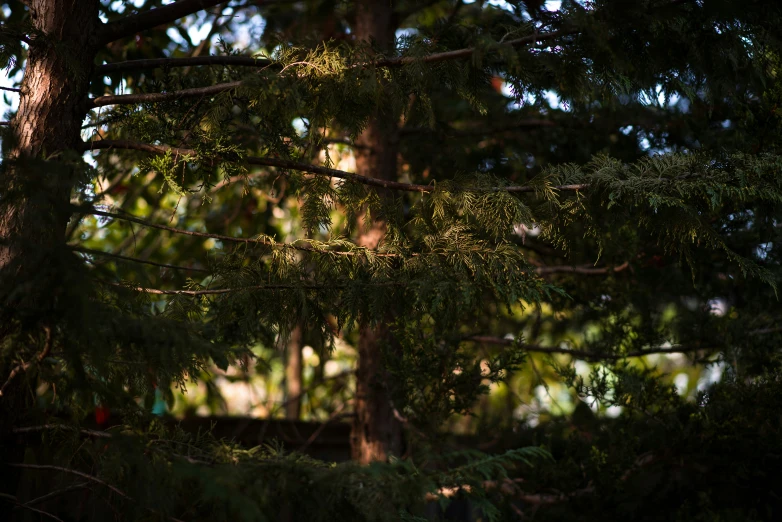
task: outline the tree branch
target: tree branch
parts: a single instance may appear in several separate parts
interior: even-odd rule
[[[276,284],[254,285],[231,288],[208,289],[202,290],[164,290],[153,288],[137,286],[127,286],[120,283],[106,282],[106,284],[131,290],[141,293],[157,295],[181,295],[192,296],[219,295],[252,290],[292,290],[303,289],[308,290],[337,289],[346,288],[348,285],[327,285],[303,283],[304,284]],[[387,282],[383,283],[367,283],[362,286],[401,286],[401,283],[393,282]]]
[[[112,253],[99,250],[95,250],[74,245],[70,247],[72,250],[88,254],[109,257],[119,259],[125,261],[173,269],[205,273],[209,273],[209,270],[205,269],[188,267],[155,262]]]
[[[21,434],[37,432],[42,431],[63,429],[64,430],[78,432],[85,435],[98,438],[111,438],[111,434],[101,431],[77,428],[73,426],[64,424],[45,424],[41,425],[21,427],[12,429],[12,433]]]
[[[20,508],[26,509],[30,511],[47,517],[59,522],[65,522],[57,516],[42,510],[33,507],[27,504],[18,501],[17,498],[12,495],[0,493],[0,498],[5,499]]]
[[[235,81],[203,87],[194,88],[171,92],[151,93],[146,93],[123,95],[107,95],[89,99],[87,104],[87,108],[92,108],[110,105],[120,105],[163,102],[187,98],[207,96],[221,93],[238,87],[243,83],[240,81]]]
[[[620,265],[613,267],[596,268],[591,266],[545,266],[536,268],[536,273],[540,275],[555,273],[573,273],[585,275],[604,275],[612,272],[617,273],[625,270],[629,268],[629,262],[625,262]]]
[[[125,71],[171,67],[186,67],[204,65],[218,65],[260,67],[268,67],[276,64],[267,58],[255,58],[247,56],[199,56],[195,57],[173,58],[142,59],[105,64],[96,67],[96,71],[101,74],[106,74],[119,71]]]
[[[374,62],[375,67],[394,67],[408,65],[418,63],[436,63],[444,61],[471,57],[476,52],[476,48],[464,48],[461,49],[437,53],[421,57],[401,57],[384,59]],[[530,35],[507,41],[500,45],[503,47],[512,47],[519,46],[546,41],[569,35],[578,34],[578,30],[573,29],[569,30],[564,30],[554,31],[547,33]]]
[[[7,463],[6,465],[10,467],[39,470],[54,471],[73,475],[81,477],[89,481],[103,486],[127,500],[134,501],[132,497],[116,487],[94,476],[69,468],[52,465],[44,465],[21,463]],[[173,522],[182,522],[181,520],[169,516],[168,518]],[[158,512],[150,508],[147,508],[150,512],[158,514]]]
[[[348,172],[319,166],[295,162],[289,160],[254,157],[250,156],[240,159],[251,165],[268,166],[299,171],[357,182],[366,185],[395,190],[421,193],[432,192],[437,188],[433,185],[424,185],[382,180]],[[165,154],[170,151],[185,156],[191,156],[198,155],[194,149],[176,148],[164,145],[154,145],[126,140],[98,140],[83,144],[85,151],[104,149],[119,149],[136,150],[159,154]],[[525,193],[534,192],[538,189],[532,185],[520,186],[494,187],[484,189],[475,189],[465,188],[461,190],[470,190],[482,192],[498,192]],[[573,184],[553,187],[554,189],[564,191],[578,191],[587,189],[590,185],[584,184]],[[221,160],[215,157],[214,161]]]
[[[142,31],[166,24],[208,8],[216,6],[227,2],[229,0],[181,0],[171,4],[145,12],[129,16],[121,20],[103,25],[97,36],[98,45],[104,45],[111,42],[137,33]]]
[[[134,500],[130,496],[114,486],[94,476],[73,469],[52,465],[45,465],[21,463],[7,463],[6,465],[10,467],[39,470],[56,471],[81,477],[89,481],[106,487],[120,496],[129,500]]]
[[[714,349],[713,347],[689,346],[675,346],[668,348],[662,348],[662,347],[636,351],[623,354],[616,354],[597,352],[591,352],[566,348],[552,347],[543,347],[538,345],[518,344],[515,340],[490,336],[474,335],[464,339],[480,343],[507,346],[516,346],[529,352],[553,354],[565,354],[584,359],[593,359],[618,360],[630,357],[641,357],[654,354],[662,354],[685,353]]]
[[[20,89],[18,88],[6,87],[0,86],[0,90],[1,90],[18,93],[20,92]]]
[[[398,254],[377,252],[359,246],[354,251],[339,251],[319,249],[315,247],[276,242],[265,238],[242,238],[180,229],[150,222],[131,215],[111,213],[92,208],[77,207],[75,212],[94,215],[136,223],[148,227],[183,235],[214,239],[226,242],[263,245],[275,248],[288,248],[306,252],[347,256],[365,255],[369,254],[379,257],[402,257]]]

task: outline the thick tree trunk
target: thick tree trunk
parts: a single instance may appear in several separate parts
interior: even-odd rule
[[[361,328],[358,350],[358,362],[354,422],[351,440],[353,459],[364,464],[374,461],[385,461],[391,456],[401,454],[403,440],[400,422],[395,417],[389,394],[389,384],[382,360],[382,348],[395,342],[384,324],[374,328],[366,325]],[[397,122],[391,114],[378,114],[356,141],[356,169],[359,174],[387,180],[395,180],[397,176]],[[358,40],[371,41],[383,52],[392,51],[395,38],[395,27],[392,1],[359,0],[356,4],[356,20],[354,33]],[[385,223],[376,219],[368,232],[359,239],[360,244],[374,249],[385,233]]]
[[[29,0],[31,23],[44,35],[35,38],[30,48],[20,94],[19,113],[11,120],[12,140],[0,181],[0,279],[5,299],[12,298],[15,305],[32,306],[31,312],[49,309],[46,286],[52,282],[46,275],[52,275],[52,256],[63,244],[65,227],[69,218],[69,197],[75,181],[73,166],[59,162],[64,151],[75,149],[80,140],[80,128],[86,113],[86,98],[95,51],[92,39],[98,26],[98,0]],[[20,282],[25,285],[23,295],[11,292],[11,286],[19,287]],[[44,166],[39,160],[56,160]]]
[[[38,32],[30,47],[21,88],[19,110],[11,122],[11,134],[4,144],[4,160],[0,176],[0,337],[16,334],[21,326],[34,338],[46,338],[44,350],[37,354],[40,359],[51,346],[53,332],[49,326],[55,321],[57,307],[68,305],[57,301],[68,257],[64,249],[64,233],[69,217],[69,198],[75,182],[79,155],[68,158],[67,151],[76,147],[80,140],[80,128],[86,113],[86,99],[95,52],[92,40],[98,25],[98,0],[29,0],[30,20]],[[35,341],[29,346],[20,341],[15,346],[18,352],[11,363],[15,368],[0,368],[0,384],[8,379],[1,405],[7,412],[19,411],[21,404],[15,400],[30,396],[20,391],[19,378],[11,382],[27,364],[16,364],[20,361],[31,361],[30,350],[38,350]]]

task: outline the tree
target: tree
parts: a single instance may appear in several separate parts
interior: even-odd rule
[[[3,3],[2,56],[10,72],[22,71],[17,108],[5,126],[0,192],[0,294],[3,304],[0,415],[8,474],[0,494],[22,514],[134,518],[219,519],[392,519],[421,515],[427,499],[469,495],[485,516],[494,519],[545,506],[553,519],[583,501],[596,517],[656,512],[661,517],[770,518],[778,507],[773,495],[732,497],[724,484],[703,479],[715,470],[736,470],[754,461],[760,470],[750,484],[769,474],[779,445],[737,399],[757,400],[763,415],[779,416],[772,399],[778,379],[779,179],[779,5],[764,1],[686,0],[563,2],[558,8],[538,2],[401,1],[397,2],[151,0],[134,2],[31,0]],[[357,347],[356,385],[351,414],[354,464],[334,468],[276,449],[250,450],[165,428],[148,416],[154,390],[166,397],[211,368],[257,364],[252,349],[291,342],[291,380],[297,376],[295,356],[304,338],[327,353],[337,337]],[[552,423],[551,464],[535,431],[504,453],[446,452],[443,443],[449,421],[472,411],[489,384],[510,383],[525,372],[544,386],[554,375],[602,412],[614,405],[624,412],[615,422],[578,405],[566,425]],[[689,403],[671,389],[670,376],[648,364],[658,354],[684,354],[696,365],[725,368],[727,379]],[[88,430],[81,421],[96,403],[119,417],[119,428]],[[744,426],[757,427],[755,443],[731,461],[713,458],[750,437]],[[662,468],[677,487],[649,492],[639,485]],[[61,494],[87,488],[86,511]],[[29,486],[44,470],[58,476],[39,489]],[[685,485],[692,475],[710,485],[706,493]],[[208,37],[197,45],[188,30],[207,27]],[[691,458],[693,438],[701,440],[702,458]],[[300,412],[294,385],[288,414]],[[286,232],[275,210],[297,224]],[[593,363],[588,372],[576,371],[575,359]],[[209,55],[212,38],[219,38],[219,51]]]

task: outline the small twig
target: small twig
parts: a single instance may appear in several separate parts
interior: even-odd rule
[[[18,507],[43,515],[52,519],[61,522],[65,522],[57,516],[42,510],[35,508],[23,503],[19,502],[16,497],[4,493],[0,493],[0,497],[14,504]]]
[[[19,93],[20,92],[20,88],[16,88],[0,86],[0,90]]]
[[[6,381],[0,389],[0,397],[2,397],[5,390],[16,376],[27,371],[32,366],[33,362],[26,362],[22,361],[21,363],[12,369]],[[43,350],[36,356],[36,361],[39,363],[48,355],[51,350],[53,340],[51,328],[47,325],[44,329],[46,336]]]

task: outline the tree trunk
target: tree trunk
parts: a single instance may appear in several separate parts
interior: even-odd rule
[[[80,129],[86,113],[86,99],[95,53],[92,37],[98,26],[98,0],[31,0],[29,4],[32,24],[45,36],[36,37],[30,48],[20,94],[19,112],[11,121],[12,139],[0,180],[0,264],[3,293],[7,292],[12,284],[18,288],[20,282],[26,286],[21,303],[31,305],[39,311],[48,309],[46,284],[51,282],[44,275],[53,275],[51,255],[63,246],[65,227],[70,216],[68,205],[74,182],[74,166],[59,161],[66,150],[75,149],[80,141]],[[56,160],[44,166],[38,160]]]
[[[20,93],[19,111],[10,121],[11,133],[4,144],[4,160],[0,174],[0,338],[19,333],[20,324],[34,338],[47,333],[46,350],[51,343],[51,329],[57,307],[68,306],[57,301],[70,254],[65,252],[64,233],[70,216],[69,203],[80,161],[80,153],[69,157],[66,151],[77,148],[85,114],[90,75],[95,55],[94,35],[99,25],[97,0],[29,0],[30,19],[38,33],[31,42]],[[7,378],[13,386],[4,393],[2,404],[6,412],[18,411],[20,404],[13,399],[30,395],[19,392],[19,378],[11,383],[15,374],[11,368],[0,368],[0,384]],[[37,349],[35,342],[15,342],[16,353],[12,364],[31,359],[29,351]]]
[[[287,345],[285,375],[286,399],[286,418],[292,420],[299,420],[301,413],[301,397],[303,389],[302,378],[302,347],[303,334],[301,325],[297,325],[291,333]]]
[[[388,376],[383,366],[382,357],[383,346],[394,342],[386,324],[373,327],[365,325],[361,327],[358,351],[358,363],[354,409],[355,416],[351,439],[353,459],[364,464],[374,461],[385,461],[391,456],[401,454],[403,441],[401,425],[395,417],[389,394]],[[356,169],[359,174],[387,180],[395,180],[397,176],[397,122],[391,114],[377,114],[356,141]],[[355,36],[359,40],[373,42],[381,52],[392,51],[395,39],[395,27],[392,1],[359,0],[356,4]],[[379,220],[375,220],[368,231],[359,240],[359,244],[374,249],[385,234],[385,224]]]

